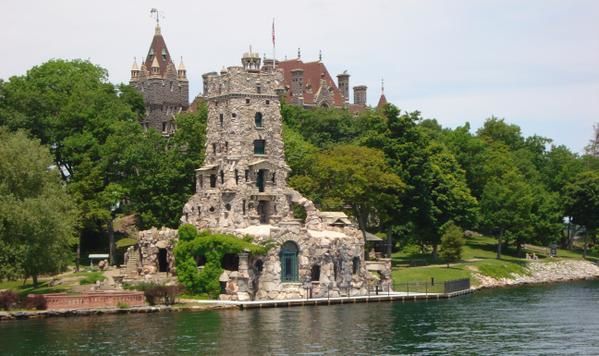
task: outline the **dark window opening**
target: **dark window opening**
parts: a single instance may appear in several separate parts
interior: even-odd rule
[[[257,272],[260,273],[263,271],[263,264],[264,264],[262,260],[258,259],[254,264],[254,267]]]
[[[250,104],[250,99],[246,98],[245,102],[246,100],[246,104]]]
[[[216,143],[214,143],[212,144],[213,154],[216,154],[217,150],[216,145]]]
[[[165,132],[166,132],[167,123],[166,122],[162,122],[162,131]]]
[[[239,182],[239,176],[238,169],[235,169],[234,174],[235,172],[235,182],[237,186]]]
[[[242,214],[245,215],[246,215],[246,200],[242,200]]]
[[[214,207],[210,207],[209,210],[210,212],[214,212],[215,210],[215,208]]]
[[[311,281],[314,282],[318,282],[320,279],[320,266],[318,265],[313,265],[311,271]]]
[[[254,154],[265,154],[265,140],[254,140]]]
[[[271,104],[270,103],[269,99],[268,101],[267,99],[265,103],[267,104],[265,105],[267,105]]]
[[[334,278],[335,282],[337,280],[338,272],[338,264],[335,262],[333,262]]]
[[[235,118],[236,118],[237,114],[236,116],[236,113],[232,113],[232,117]]]
[[[264,192],[265,188],[265,178],[266,170],[262,169],[261,169],[257,172],[256,181],[256,185],[258,188],[259,192]]]
[[[210,177],[210,186],[211,188],[215,188],[216,187],[216,183],[217,179],[216,174],[211,174]]]
[[[224,173],[221,169],[220,174],[220,180],[221,184],[224,184]]]
[[[260,94],[261,92],[261,86],[257,86],[256,89],[257,93]]]
[[[352,272],[353,274],[357,274],[359,272],[360,268],[360,258],[358,257],[354,257],[352,261]]]
[[[249,170],[245,170],[245,181],[248,182],[249,180]]]
[[[269,205],[270,203],[266,201],[260,201],[258,204],[257,210],[258,212],[260,224],[268,224],[269,220]]]
[[[224,115],[222,113],[219,115],[220,127],[222,128],[224,124]]]
[[[226,204],[225,205],[225,209],[228,211],[232,210],[231,209],[231,205],[228,203]]]
[[[228,141],[225,141],[225,152],[229,153],[228,152]]]
[[[221,262],[221,267],[226,270],[233,271],[238,271],[239,267],[239,256],[236,254],[225,254],[222,259]]]
[[[204,255],[200,255],[196,257],[196,263],[198,267],[204,266],[206,263],[206,257]]]
[[[275,172],[273,172],[272,175],[271,179],[272,183],[275,183]]]
[[[203,176],[201,175],[198,176],[199,184],[200,188],[203,188]]]
[[[167,250],[164,248],[160,248],[158,251],[158,264],[159,272],[168,272],[169,270],[168,259]]]
[[[255,126],[258,127],[263,127],[263,116],[261,112],[256,112],[255,117]]]

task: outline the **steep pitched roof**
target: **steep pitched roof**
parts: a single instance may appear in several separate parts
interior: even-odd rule
[[[384,94],[381,94],[381,95],[378,102],[377,106],[377,110],[379,110],[383,108],[388,102]]]
[[[277,68],[282,69],[284,77],[284,86],[291,89],[292,75],[291,71],[295,69],[303,69],[304,73],[304,90],[303,94],[304,104],[309,105],[316,105],[316,94],[321,90],[321,79],[323,79],[330,89],[333,105],[341,107],[344,103],[343,95],[332,78],[325,65],[321,61],[307,62],[305,63],[299,59],[293,59],[291,60],[282,61],[277,64]],[[289,103],[292,99],[291,90],[289,89],[286,96]]]
[[[155,29],[155,33],[150,46],[145,62],[145,68],[151,68],[155,58],[156,59],[160,68],[160,75],[164,76],[167,70],[168,63],[172,63],[172,61],[164,39],[161,33],[160,27],[157,25]]]

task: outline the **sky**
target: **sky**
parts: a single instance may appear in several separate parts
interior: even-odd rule
[[[496,116],[521,127],[524,135],[537,135],[552,138],[555,145],[565,145],[579,154],[592,137],[593,125],[599,121],[599,0],[391,0],[201,1],[131,0],[123,1],[37,0],[1,1],[3,27],[0,36],[0,78],[6,80],[52,58],[87,59],[107,69],[112,83],[128,82],[134,56],[139,60],[146,55],[154,32],[155,21],[150,16],[150,8],[157,8],[162,12],[161,29],[172,57],[178,62],[183,57],[190,83],[190,100],[201,91],[203,73],[220,70],[224,66],[239,65],[241,55],[251,45],[254,50],[272,57],[272,22],[275,18],[277,59],[295,58],[300,47],[303,61],[317,60],[321,50],[323,62],[333,76],[347,70],[350,75],[350,85],[368,85],[368,103],[375,106],[381,93],[381,79],[384,78],[386,98],[403,110],[420,111],[425,118],[436,118],[442,126],[455,127],[469,122],[474,132],[488,117]]]

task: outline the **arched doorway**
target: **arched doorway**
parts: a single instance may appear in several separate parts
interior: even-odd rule
[[[281,282],[296,282],[299,280],[298,271],[298,255],[299,249],[295,242],[291,241],[287,241],[282,245],[280,254],[281,270]]]

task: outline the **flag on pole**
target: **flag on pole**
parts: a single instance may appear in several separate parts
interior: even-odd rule
[[[272,41],[274,47],[275,45],[275,21],[273,17],[272,28]]]

